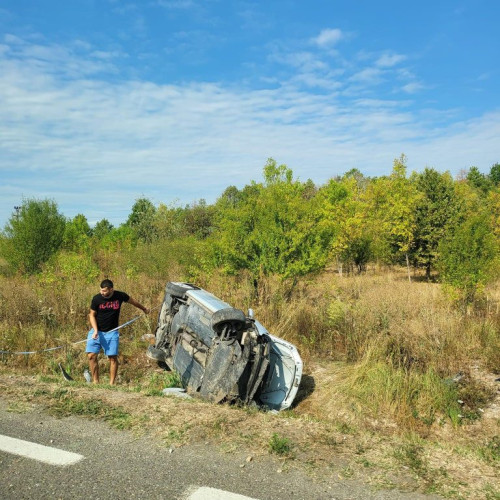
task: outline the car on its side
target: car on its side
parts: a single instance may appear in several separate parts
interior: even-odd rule
[[[296,347],[287,341],[271,335],[261,323],[254,319],[252,309],[246,315],[242,310],[234,308],[209,292],[190,283],[178,282],[167,282],[155,334],[155,344],[148,347],[147,356],[179,373],[183,386],[188,393],[215,402],[240,402],[246,404],[254,403],[263,408],[271,410],[282,410],[290,407],[297,393],[302,376],[303,364]]]

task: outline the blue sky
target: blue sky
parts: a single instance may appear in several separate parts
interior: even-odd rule
[[[53,199],[66,217],[84,214],[91,224],[106,217],[114,226],[126,221],[136,198],[147,197],[156,205],[183,206],[203,198],[210,204],[231,184],[241,188],[253,180],[262,181],[262,169],[269,156],[293,169],[295,177],[320,184],[355,167],[369,177],[390,174],[394,158],[406,154],[409,172],[431,167],[457,175],[475,165],[485,174],[500,159],[499,38],[500,2],[492,0],[421,1],[315,0],[235,1],[211,0],[144,0],[140,2],[113,0],[4,0],[0,2],[0,228],[4,225],[24,198]]]

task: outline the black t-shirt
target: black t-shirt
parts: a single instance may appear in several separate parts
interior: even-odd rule
[[[96,315],[98,331],[106,332],[115,329],[119,324],[119,315],[122,302],[128,302],[130,296],[124,292],[114,290],[113,295],[107,299],[100,294],[95,295],[92,299],[90,308],[97,313]]]

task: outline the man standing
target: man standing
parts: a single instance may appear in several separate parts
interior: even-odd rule
[[[148,314],[150,310],[141,304],[124,292],[113,289],[113,281],[106,279],[100,283],[100,293],[96,295],[92,298],[89,315],[90,324],[92,328],[88,334],[86,351],[88,354],[90,372],[94,383],[99,383],[98,354],[102,348],[110,361],[110,384],[114,385],[118,369],[118,358],[119,334],[118,330],[120,309],[123,302],[127,302],[142,310],[144,313]]]

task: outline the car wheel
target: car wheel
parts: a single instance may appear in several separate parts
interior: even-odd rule
[[[156,339],[155,344],[155,348],[161,348],[169,345],[169,339],[170,327],[172,320],[169,309],[166,303],[164,301],[159,314],[157,328],[155,334]]]
[[[225,309],[220,309],[214,313],[211,320],[212,328],[217,329],[217,327],[225,323],[231,323],[243,327],[246,322],[246,318],[245,314],[241,310],[234,308],[227,308]]]
[[[166,292],[172,296],[179,298],[183,298],[187,291],[195,289],[200,289],[193,285],[187,283],[173,282],[169,282],[166,286]]]

